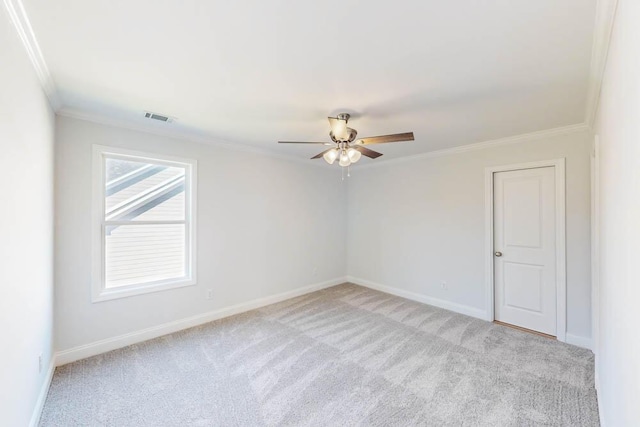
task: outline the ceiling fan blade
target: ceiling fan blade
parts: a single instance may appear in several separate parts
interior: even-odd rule
[[[414,137],[413,132],[409,132],[403,133],[396,134],[371,137],[362,138],[357,141],[356,144],[363,145],[371,144],[386,143],[406,141],[413,141]]]
[[[330,151],[334,150],[336,149],[332,148],[327,150],[326,150],[312,157],[311,158],[311,159],[315,159],[322,158],[324,154]]]
[[[344,140],[348,139],[349,135],[347,128],[347,120],[332,117],[328,117],[329,122],[331,127],[331,129],[335,138],[340,140]]]
[[[356,145],[351,148],[353,148],[358,151],[362,154],[370,158],[374,159],[383,155],[383,154],[367,148],[360,146]]]
[[[325,142],[320,142],[314,141],[316,142],[300,141],[278,141],[278,143],[293,144],[316,144],[329,145],[327,146],[333,145],[333,143]]]

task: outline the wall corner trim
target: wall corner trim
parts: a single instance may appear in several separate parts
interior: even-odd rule
[[[600,384],[600,380],[598,364],[598,357],[596,354],[595,359],[596,359],[595,366],[595,388],[598,407],[598,411],[600,424],[601,427],[606,427],[605,421],[606,419],[604,415],[603,400],[600,395],[600,391],[601,389]]]
[[[54,353],[51,359],[47,373],[45,379],[42,384],[40,392],[34,408],[32,414],[29,424],[30,427],[37,427],[40,421],[40,420],[49,389],[51,385],[56,366],[56,358]]]
[[[117,336],[56,352],[55,358],[56,366],[59,366],[117,349],[179,331],[252,310],[283,301],[334,286],[347,282],[346,276],[310,285],[296,289],[256,299],[178,320]]]
[[[351,276],[347,277],[348,282],[382,292],[393,295],[430,305],[483,320],[486,320],[487,316],[485,310],[445,300],[440,299],[390,286],[377,283],[369,280]]]
[[[61,108],[61,102],[56,85],[51,75],[42,53],[21,0],[4,0],[4,4],[13,25],[25,48],[27,54],[35,70],[42,87],[54,112]]]

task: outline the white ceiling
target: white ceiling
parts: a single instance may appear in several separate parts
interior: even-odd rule
[[[116,119],[141,120],[144,109],[176,117],[176,123],[160,125],[236,144],[244,144],[302,157],[313,155],[323,147],[278,145],[277,140],[328,140],[328,115],[343,111],[354,114],[350,124],[362,136],[415,131],[416,141],[378,146],[387,159],[584,122],[596,0],[508,0],[312,1],[92,0],[22,0],[65,109],[88,111]]]

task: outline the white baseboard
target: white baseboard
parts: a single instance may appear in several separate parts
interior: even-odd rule
[[[569,344],[576,345],[576,346],[592,350],[592,339],[589,337],[584,337],[575,335],[568,333],[566,333],[566,338],[565,342]]]
[[[62,365],[148,340],[230,316],[238,314],[313,292],[347,282],[345,276],[331,280],[314,284],[293,290],[257,299],[186,318],[118,336],[109,338],[57,352],[56,357],[57,367]]]
[[[56,365],[56,357],[53,353],[45,379],[43,383],[35,406],[33,410],[31,419],[29,425],[31,427],[37,427],[40,421],[41,416],[42,412],[46,399],[53,377]]]
[[[401,289],[390,286],[377,283],[364,279],[351,276],[347,276],[347,280],[352,283],[370,288],[376,290],[412,300],[452,311],[481,319],[487,321],[487,314],[484,310],[432,297]],[[592,339],[588,337],[584,337],[567,333],[566,336],[566,343],[574,345],[591,350],[592,348]]]
[[[412,300],[441,308],[462,314],[485,320],[487,319],[487,315],[485,311],[480,309],[440,299],[416,293],[385,285],[380,284],[364,279],[351,276],[347,276],[347,280],[351,283],[363,286],[383,292]]]

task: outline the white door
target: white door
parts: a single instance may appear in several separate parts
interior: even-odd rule
[[[555,173],[554,167],[537,168],[494,173],[494,252],[495,320],[556,336],[556,232]]]

